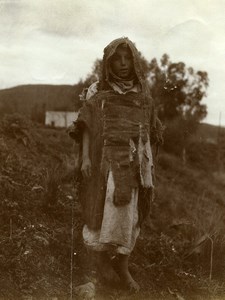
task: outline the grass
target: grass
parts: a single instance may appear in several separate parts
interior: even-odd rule
[[[8,131],[1,130],[0,137],[0,201],[0,299],[21,299],[32,296],[32,299],[71,299],[71,255],[72,253],[72,264],[73,286],[85,283],[93,279],[90,256],[83,245],[81,236],[82,226],[81,210],[73,180],[74,150],[72,141],[68,138],[64,130],[49,129],[32,124],[27,130],[30,140],[27,145]],[[150,215],[143,226],[141,234],[131,258],[131,269],[136,280],[141,284],[142,292],[137,295],[128,295],[125,291],[108,286],[104,286],[97,282],[97,299],[183,299],[221,299],[225,293],[224,278],[225,263],[224,258],[225,250],[224,227],[224,183],[220,174],[206,171],[188,163],[184,165],[180,158],[161,151],[156,168],[156,195]],[[73,242],[70,236],[73,222]]]

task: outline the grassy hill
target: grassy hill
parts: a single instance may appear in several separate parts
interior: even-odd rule
[[[24,85],[6,89],[0,91],[0,110],[1,114],[18,112],[18,113],[27,115],[32,117],[34,115],[42,112],[46,110],[54,110],[73,111],[75,103],[78,99],[77,91],[76,86],[68,85]]]
[[[218,126],[217,126],[205,123],[200,123],[197,131],[195,135],[195,137],[199,139],[200,140],[205,140],[209,142],[216,143],[218,142],[218,135],[219,133],[225,135],[225,128],[223,127],[220,128],[220,130]]]
[[[201,166],[195,167],[189,162],[185,165],[179,158],[161,150],[156,167],[156,181],[155,200],[152,204],[151,213],[144,225],[135,250],[131,257],[131,270],[135,278],[141,285],[142,291],[136,295],[130,295],[118,286],[106,286],[100,281],[92,267],[92,258],[83,245],[81,236],[82,226],[81,207],[77,197],[76,186],[73,179],[74,161],[76,150],[64,130],[51,129],[35,125],[21,118],[15,128],[12,117],[1,120],[0,133],[0,282],[0,299],[71,299],[71,273],[73,287],[92,281],[96,287],[96,299],[117,299],[121,300],[144,299],[176,299],[203,300],[223,299],[225,292],[224,275],[225,266],[224,262],[225,248],[224,232],[225,224],[225,180],[214,171],[205,171]]]

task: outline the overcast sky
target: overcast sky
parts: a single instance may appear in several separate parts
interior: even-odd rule
[[[129,37],[149,61],[154,57],[160,59],[163,53],[168,53],[173,62],[182,61],[196,70],[208,71],[210,82],[208,90],[208,96],[204,102],[208,108],[208,115],[205,121],[209,123],[218,125],[220,111],[222,115],[221,124],[225,126],[225,0],[109,0],[0,0],[0,55],[1,59],[0,74],[0,89],[22,84],[74,84],[81,78],[85,78],[90,71],[96,58],[101,58],[103,49],[111,40],[123,36]]]

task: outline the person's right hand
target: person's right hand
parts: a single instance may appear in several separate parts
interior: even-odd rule
[[[83,158],[82,166],[81,167],[81,171],[84,178],[87,179],[91,176],[91,162],[89,157],[85,157],[87,158]]]

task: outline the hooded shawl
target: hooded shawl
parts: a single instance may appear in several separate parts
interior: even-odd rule
[[[156,127],[156,121],[153,103],[148,86],[142,72],[140,56],[134,44],[127,38],[121,38],[113,41],[104,49],[102,75],[98,87],[98,92],[85,103],[81,110],[75,125],[75,131],[73,131],[73,136],[77,142],[83,143],[81,141],[82,132],[85,127],[88,129],[90,137],[90,157],[92,165],[92,176],[88,181],[84,181],[81,175],[79,188],[85,223],[87,224],[90,229],[100,229],[102,221],[107,184],[108,175],[111,170],[115,186],[114,204],[117,206],[126,205],[131,200],[131,193],[133,188],[139,188],[139,197],[138,201],[139,211],[139,221],[141,222],[147,214],[149,210],[153,187],[152,170],[153,167],[150,144],[153,139],[152,135]],[[139,86],[139,91],[134,92],[132,88],[124,93],[119,93],[113,87],[114,79],[110,71],[110,59],[119,45],[125,43],[131,51],[134,66],[133,83]]]

